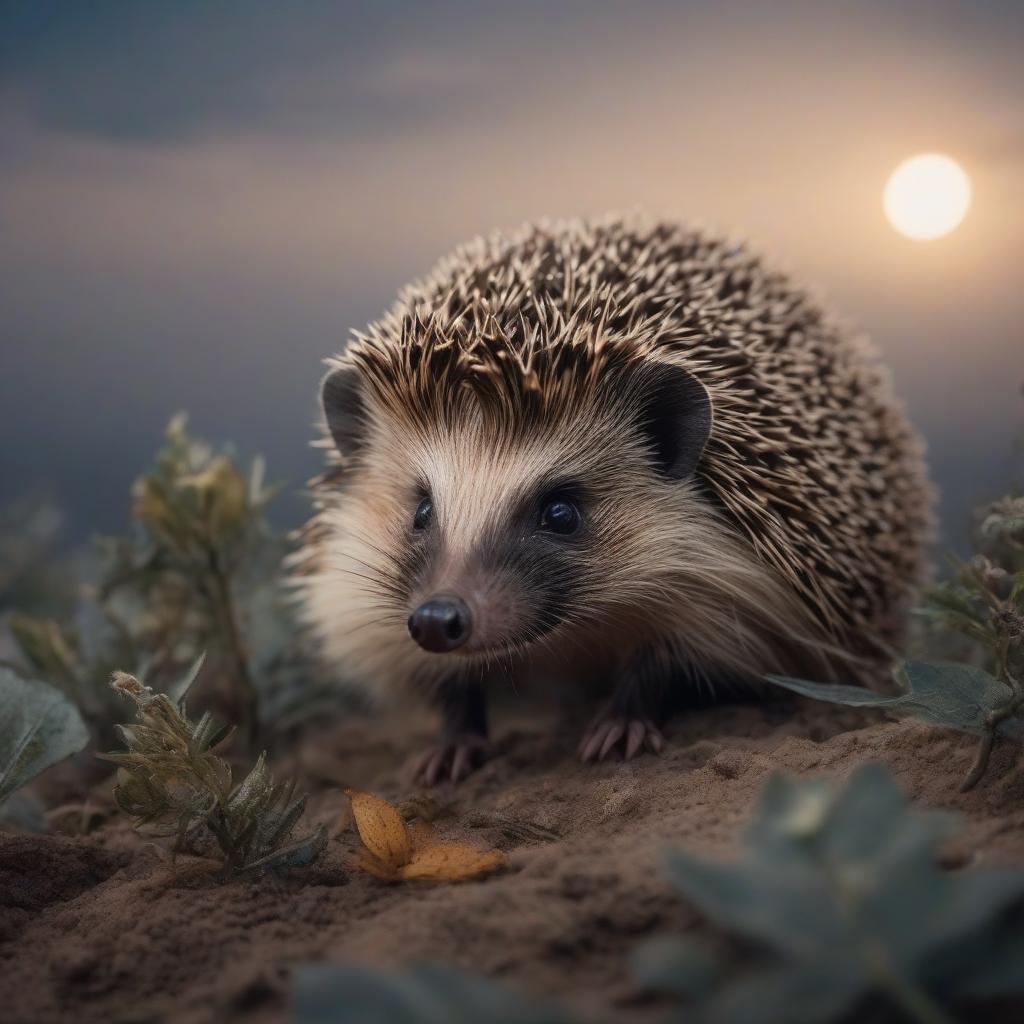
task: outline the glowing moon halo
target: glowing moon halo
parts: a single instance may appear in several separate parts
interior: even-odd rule
[[[928,153],[914,156],[901,163],[887,181],[883,196],[883,207],[890,224],[900,233],[914,240],[933,240],[948,234],[960,224],[968,211],[971,201],[971,187],[969,179],[962,167],[949,157],[938,153]]]

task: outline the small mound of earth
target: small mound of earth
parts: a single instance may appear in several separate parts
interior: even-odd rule
[[[782,703],[714,708],[691,713],[670,723],[663,755],[585,767],[572,756],[579,732],[545,711],[506,720],[498,728],[495,757],[458,788],[439,788],[437,829],[506,850],[509,869],[486,880],[455,885],[387,884],[351,868],[357,846],[341,787],[367,788],[395,801],[410,797],[407,764],[431,735],[427,718],[349,718],[341,726],[309,737],[275,770],[305,779],[312,793],[307,818],[328,823],[332,838],[320,863],[285,877],[220,882],[185,857],[174,866],[116,816],[87,838],[0,836],[0,1015],[7,1024],[169,1022],[188,1024],[285,1021],[291,965],[317,960],[356,960],[377,966],[431,960],[481,972],[517,990],[557,997],[587,1015],[602,1011],[621,1021],[653,1021],[662,1009],[638,997],[628,978],[628,956],[642,938],[663,931],[707,930],[707,926],[673,894],[660,869],[666,849],[676,846],[719,858],[734,854],[758,794],[771,772],[842,777],[866,760],[883,760],[921,807],[955,809],[965,826],[946,854],[951,866],[1024,862],[1024,773],[1016,769],[1017,749],[1000,743],[984,782],[967,795],[957,789],[974,756],[975,740],[910,722],[887,722],[874,714],[818,705]]]

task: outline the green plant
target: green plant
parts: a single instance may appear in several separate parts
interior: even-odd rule
[[[118,729],[127,751],[99,755],[119,766],[114,797],[119,808],[157,836],[174,836],[174,852],[193,847],[211,835],[220,851],[227,873],[304,866],[318,857],[326,845],[326,827],[322,825],[297,840],[291,836],[305,808],[305,797],[294,798],[294,785],[275,783],[262,753],[251,771],[239,784],[234,784],[230,764],[213,751],[229,730],[216,725],[208,712],[195,723],[186,716],[185,695],[199,668],[199,664],[168,694],[154,692],[126,673],[114,673],[111,688],[135,704],[137,722]]]
[[[768,782],[747,835],[745,857],[729,864],[678,851],[669,856],[668,873],[685,898],[729,933],[752,944],[754,954],[745,970],[726,972],[727,959],[692,940],[661,938],[638,950],[634,971],[648,986],[686,999],[673,1019],[689,1023],[816,1024],[849,1019],[873,1004],[895,1008],[904,1019],[930,1024],[952,1022],[949,1006],[1024,993],[1024,976],[1019,969],[1024,950],[1024,925],[1020,913],[1024,890],[1024,871],[995,870],[948,873],[938,865],[938,844],[950,834],[953,822],[947,815],[913,812],[904,794],[880,765],[865,765],[838,791],[822,780],[794,781],[777,775]]]
[[[1006,722],[1020,723],[1024,704],[1024,497],[1006,496],[985,509],[977,533],[977,554],[967,563],[952,558],[953,578],[928,590],[922,611],[936,627],[959,633],[973,644],[975,652],[1002,687],[1001,699],[988,710],[976,760],[962,788],[969,789],[984,775],[996,736],[1007,733]]]
[[[80,750],[87,744],[89,733],[76,708],[63,694],[44,683],[23,679],[8,669],[0,668],[0,804],[39,773]]]
[[[264,513],[275,492],[265,486],[263,461],[258,457],[245,475],[228,449],[218,451],[187,434],[185,416],[176,416],[168,426],[165,443],[151,468],[136,481],[132,494],[136,530],[132,536],[100,539],[97,581],[86,588],[74,620],[12,615],[8,625],[20,657],[17,670],[48,679],[79,705],[99,746],[111,746],[119,710],[107,682],[112,671],[121,666],[145,677],[155,690],[164,689],[205,649],[210,652],[202,684],[215,693],[223,715],[240,725],[243,738],[252,746],[266,726],[299,718],[317,689],[317,673],[297,642],[298,630],[282,588],[282,561],[289,547],[284,537],[270,529]]]
[[[275,491],[265,489],[263,461],[257,459],[247,479],[227,452],[217,452],[187,434],[185,416],[179,415],[167,426],[166,445],[158,454],[154,465],[133,486],[134,516],[144,529],[148,542],[143,559],[121,558],[120,572],[107,577],[101,592],[108,596],[127,586],[143,593],[148,613],[146,647],[168,660],[177,661],[175,647],[187,647],[194,657],[195,650],[212,647],[226,667],[237,699],[238,718],[252,740],[259,726],[259,691],[253,678],[239,604],[238,577],[265,553],[260,549],[271,543],[277,560],[282,554],[265,525],[264,510]]]
[[[983,510],[977,539],[978,553],[967,563],[952,558],[953,578],[926,591],[923,613],[935,631],[958,634],[969,643],[963,657],[981,664],[907,661],[896,671],[899,694],[881,695],[865,688],[824,684],[783,677],[768,677],[771,682],[797,693],[823,701],[853,706],[872,706],[981,736],[976,758],[960,789],[969,790],[984,776],[997,736],[1024,742],[1024,497],[1006,497]]]
[[[0,614],[14,609],[37,614],[64,614],[74,603],[73,588],[58,556],[63,523],[63,517],[58,507],[41,495],[27,495],[0,506]]]
[[[495,1024],[571,1024],[574,1019],[556,1007],[524,999],[481,977],[438,965],[418,965],[396,974],[343,965],[312,965],[299,968],[295,973],[292,1003],[295,1024],[464,1024],[486,1021]]]
[[[119,632],[107,628],[105,623],[97,622],[91,625],[93,643],[89,643],[75,626],[52,619],[13,614],[7,622],[10,634],[21,656],[20,663],[11,666],[24,676],[42,678],[72,701],[88,726],[95,744],[108,745],[115,739],[114,726],[120,707],[106,683],[117,664],[130,664],[139,653]]]
[[[768,676],[769,681],[790,691],[825,702],[853,706],[878,708],[899,716],[914,717],[934,725],[980,735],[981,741],[975,762],[961,786],[962,792],[971,789],[982,776],[987,765],[993,742],[997,735],[1024,743],[1024,718],[1020,717],[1021,704],[1019,691],[979,667],[969,665],[907,661],[898,668],[895,679],[899,692],[894,695],[880,694],[862,687],[820,683],[784,677]]]

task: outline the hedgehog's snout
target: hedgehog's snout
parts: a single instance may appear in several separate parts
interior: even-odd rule
[[[425,650],[437,653],[450,652],[464,645],[469,639],[472,629],[472,616],[466,604],[460,598],[445,595],[432,597],[413,611],[408,620],[408,627],[411,637]]]

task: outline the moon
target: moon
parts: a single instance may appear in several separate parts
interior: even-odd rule
[[[962,222],[971,204],[972,192],[969,178],[963,168],[953,159],[940,153],[925,153],[908,158],[896,168],[886,183],[883,196],[883,206],[886,217],[894,229],[909,238],[921,241],[933,240],[947,235]]]

